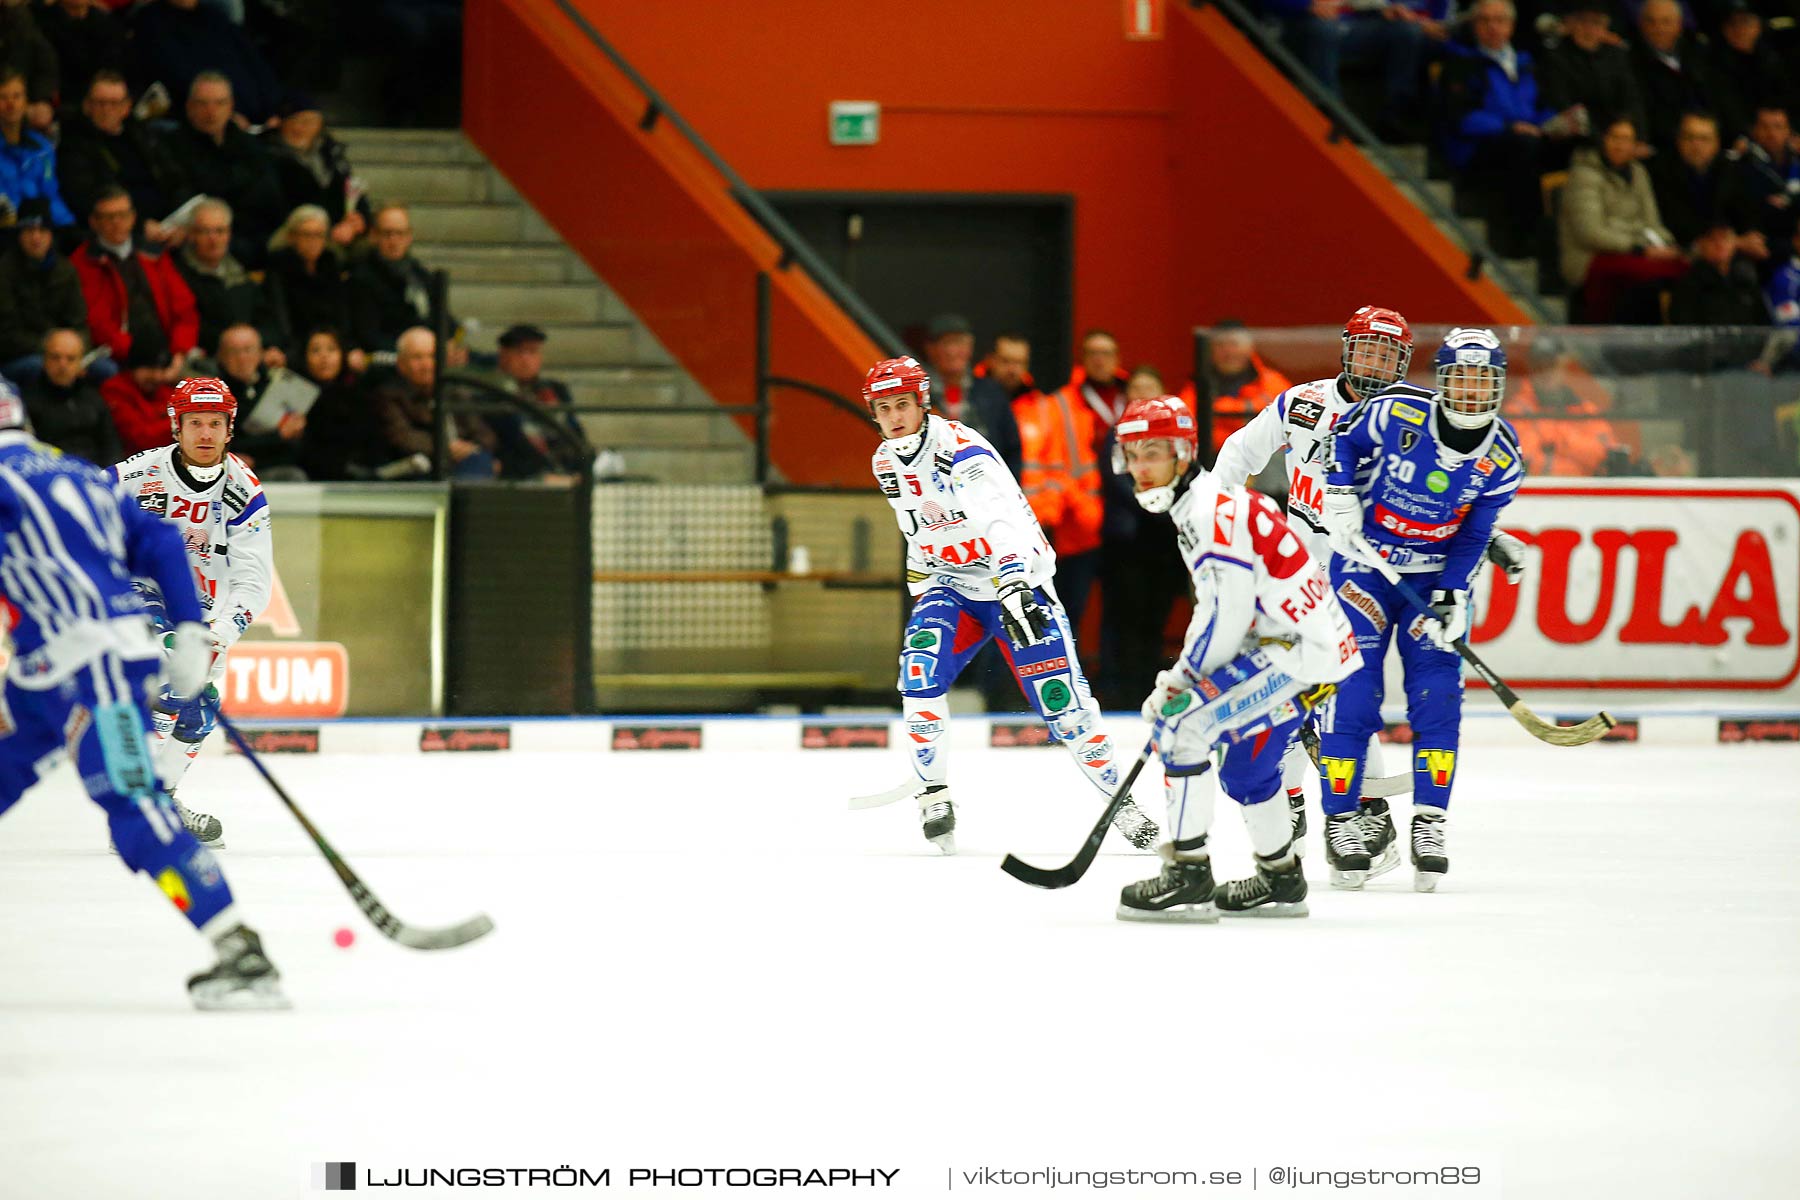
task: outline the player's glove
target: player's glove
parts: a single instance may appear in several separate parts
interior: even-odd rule
[[[1148,722],[1155,723],[1160,717],[1165,706],[1176,697],[1191,686],[1183,672],[1167,668],[1157,674],[1153,690],[1146,698],[1141,707],[1141,715]]]
[[[165,669],[171,696],[182,703],[191,699],[204,687],[214,659],[214,638],[207,626],[198,622],[181,622],[168,637],[169,655]]]
[[[1361,560],[1363,513],[1360,497],[1352,486],[1327,486],[1320,514],[1332,549],[1345,557]]]
[[[997,591],[1003,630],[1015,649],[1024,649],[1046,641],[1051,625],[1051,614],[1036,598],[1030,584],[1020,579],[1013,579],[999,584]]]
[[[1504,572],[1509,583],[1517,583],[1525,571],[1525,544],[1519,539],[1503,532],[1496,532],[1488,545],[1486,557]]]
[[[1452,650],[1454,643],[1465,638],[1468,632],[1468,591],[1437,589],[1432,594],[1430,606],[1438,620],[1439,626],[1427,633],[1441,649]]]

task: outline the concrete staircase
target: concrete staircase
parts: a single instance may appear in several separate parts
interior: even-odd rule
[[[1567,298],[1560,294],[1540,294],[1538,264],[1535,259],[1508,259],[1501,262],[1531,292],[1526,296],[1507,289],[1513,300],[1530,311],[1532,303],[1549,314],[1555,324],[1567,323]],[[1450,181],[1429,179],[1427,172],[1427,148],[1422,145],[1385,146],[1387,153],[1397,159],[1423,183],[1424,188],[1446,209],[1454,210],[1454,190]],[[1425,213],[1431,211],[1417,195],[1417,189],[1386,168],[1380,160],[1373,160],[1378,168],[1394,182],[1398,190],[1413,200]],[[1485,240],[1486,222],[1478,218],[1458,217],[1464,225]],[[1450,240],[1460,246],[1460,239],[1446,222],[1434,221]],[[1499,277],[1491,275],[1497,285],[1505,287]]]
[[[528,321],[546,330],[546,374],[568,383],[576,403],[621,407],[711,403],[711,398],[687,375],[636,317],[458,131],[337,129],[374,202],[404,202],[412,212],[416,255],[429,266],[450,272],[452,311],[469,325],[472,348],[492,352],[498,335],[511,324]],[[745,483],[753,478],[754,446],[732,421],[722,415],[588,413],[580,419],[595,447],[618,451],[629,478],[672,483]]]

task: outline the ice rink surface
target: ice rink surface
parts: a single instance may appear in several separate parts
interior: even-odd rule
[[[105,825],[66,769],[0,821],[0,1196],[98,1198],[311,1197],[311,1163],[610,1168],[616,1189],[630,1167],[787,1166],[901,1167],[894,1193],[1043,1191],[969,1187],[957,1172],[979,1169],[1261,1169],[1274,1165],[1414,1169],[1475,1165],[1495,1187],[1316,1190],[1333,1195],[1576,1197],[1800,1196],[1800,751],[1780,745],[1550,748],[1519,737],[1464,752],[1450,832],[1451,871],[1439,895],[1413,894],[1406,866],[1357,895],[1330,891],[1313,837],[1311,918],[1187,927],[1126,926],[1112,917],[1118,887],[1156,868],[1115,838],[1084,882],[1058,894],[1025,888],[997,870],[1007,850],[1048,866],[1072,856],[1099,805],[1059,750],[956,751],[951,767],[962,854],[944,860],[921,839],[909,807],[849,813],[844,798],[903,778],[900,751],[271,756],[271,767],[384,901],[408,922],[443,925],[485,909],[498,930],[479,945],[437,954],[397,948],[369,927],[296,825],[240,759],[203,759],[186,791],[226,823],[225,867],[246,918],[262,932],[297,1007],[284,1014],[196,1014],[181,986],[211,955],[145,878],[128,875],[107,851]],[[1248,851],[1234,805],[1220,801],[1214,853],[1221,879],[1248,873]]]

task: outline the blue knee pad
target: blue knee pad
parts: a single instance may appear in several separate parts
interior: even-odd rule
[[[125,866],[148,875],[197,929],[201,927],[232,903],[232,895],[214,855],[187,832],[172,802],[160,792],[120,799],[106,805],[113,842]]]

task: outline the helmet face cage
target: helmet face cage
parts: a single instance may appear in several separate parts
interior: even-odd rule
[[[1489,423],[1501,407],[1505,382],[1505,367],[1485,363],[1439,363],[1435,369],[1436,386],[1446,418],[1452,425],[1467,429],[1479,428]]]
[[[1413,346],[1389,334],[1360,332],[1344,334],[1341,364],[1344,376],[1359,398],[1366,399],[1405,379],[1410,365]]]

